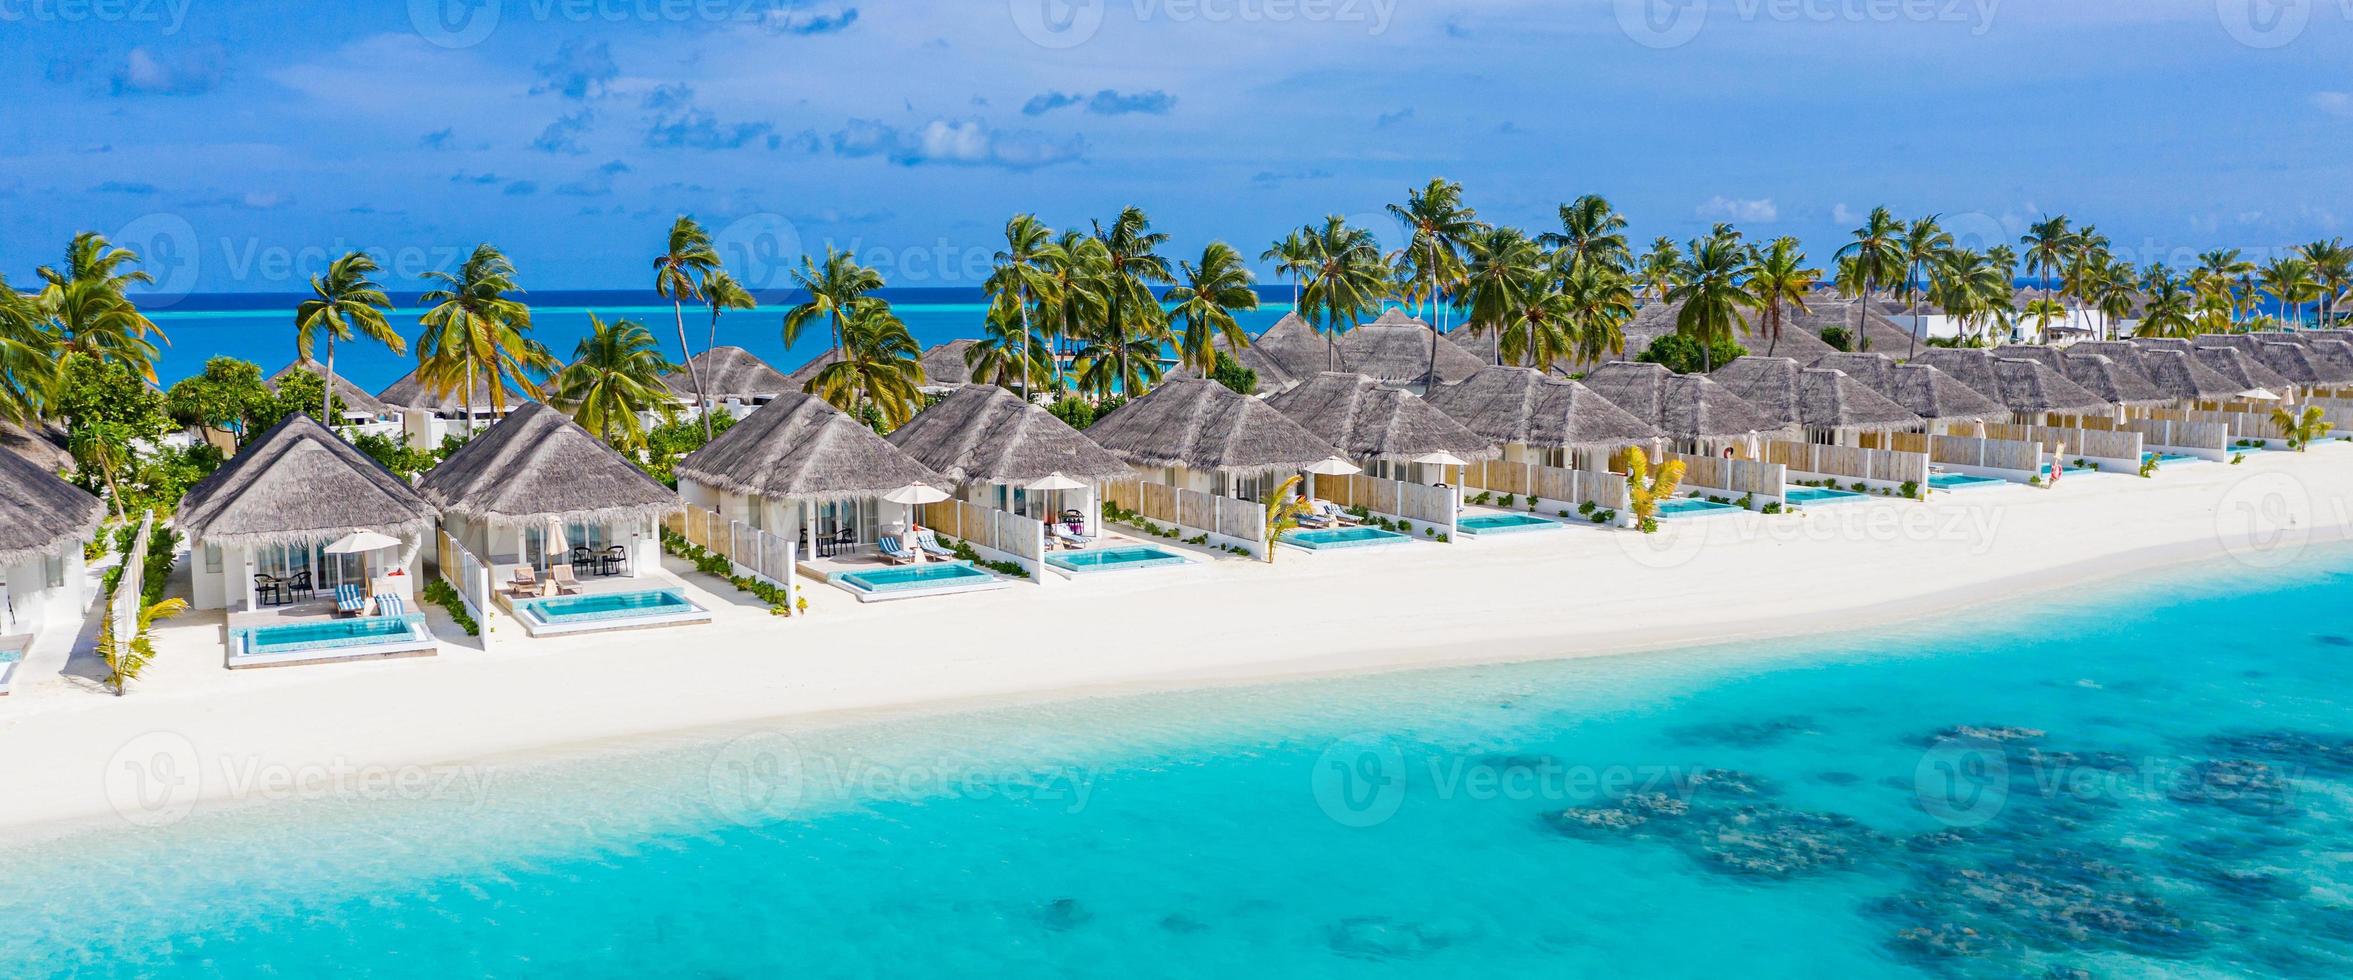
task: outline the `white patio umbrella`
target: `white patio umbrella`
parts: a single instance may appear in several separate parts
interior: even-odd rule
[[[569,553],[570,547],[563,521],[559,518],[551,516],[546,520],[543,536],[543,555],[551,569],[556,563],[555,556]]]
[[[943,501],[949,499],[949,494],[923,483],[915,483],[889,491],[881,496],[882,500],[911,507]],[[913,554],[915,562],[919,565],[926,559],[922,549],[908,542],[909,549]]]
[[[363,555],[402,545],[399,539],[375,531],[359,530],[351,533],[327,545],[322,549],[322,553],[340,555],[346,554]],[[373,582],[373,573],[364,557],[362,563],[364,581]]]
[[[1047,522],[1052,523],[1060,515],[1062,500],[1060,496],[1063,492],[1086,489],[1089,485],[1058,472],[1053,472],[1026,485],[1026,490],[1055,493],[1054,505],[1047,510]]]

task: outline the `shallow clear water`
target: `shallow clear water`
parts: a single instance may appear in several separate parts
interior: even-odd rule
[[[1557,522],[1532,515],[1507,513],[1482,515],[1463,518],[1458,521],[1458,527],[1472,533],[1521,531],[1534,529],[1555,528],[1560,526]]]
[[[1389,544],[1412,540],[1407,535],[1372,527],[1354,527],[1288,531],[1283,535],[1285,541],[1313,550],[1342,548]]]
[[[1786,494],[1786,499],[1792,504],[1831,503],[1864,499],[1865,495],[1858,492],[1820,487],[1790,487]]]
[[[947,563],[943,562],[904,567],[845,573],[838,575],[844,580],[872,591],[886,591],[916,587],[925,587],[963,580],[978,581],[990,579],[989,574],[964,563]]]
[[[1696,497],[1684,497],[1660,502],[1656,512],[1661,517],[1694,514],[1722,513],[1742,509],[1734,505]]]
[[[0,854],[0,961],[15,975],[617,974],[1351,976],[2017,976],[2080,968],[2099,976],[2345,975],[2353,966],[2353,799],[2353,619],[2343,611],[2353,553],[2334,552],[2280,572],[2215,566],[2116,584],[2092,596],[2001,606],[1861,637],[1104,700],[814,732],[742,730],[636,743],[638,751],[517,767],[437,769],[394,801],[293,803],[200,815],[157,831],[115,823]]]
[[[1144,566],[1185,564],[1189,561],[1177,553],[1150,546],[1125,546],[1074,552],[1060,552],[1049,555],[1046,559],[1051,564],[1076,571],[1109,570]]]
[[[279,652],[308,647],[332,647],[409,639],[414,631],[414,621],[406,616],[376,616],[280,626],[254,627],[246,631],[247,647],[258,652]]]
[[[645,590],[633,592],[593,594],[536,600],[528,604],[542,621],[558,623],[623,617],[669,615],[689,610],[693,605],[680,593],[663,590]]]
[[[1955,473],[1937,473],[1930,476],[1928,482],[1933,489],[1953,489],[1996,485],[2006,482],[1997,478]]]

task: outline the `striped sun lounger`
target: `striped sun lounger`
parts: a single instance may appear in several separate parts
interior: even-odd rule
[[[396,617],[405,615],[405,604],[402,598],[396,594],[384,593],[376,596],[377,613],[381,616],[389,616]]]
[[[366,607],[367,596],[358,584],[337,585],[334,591],[338,614],[358,614]]]

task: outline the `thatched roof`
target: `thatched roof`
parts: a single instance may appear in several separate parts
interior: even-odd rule
[[[71,473],[77,468],[73,457],[64,446],[65,432],[49,425],[33,430],[12,422],[0,421],[0,451],[21,457],[52,474]]]
[[[2247,391],[2263,390],[2275,395],[2289,394],[2294,382],[2265,365],[2250,353],[2231,347],[2197,347],[2189,351],[2195,360]]]
[[[2216,400],[2234,397],[2248,391],[2251,387],[2238,384],[2204,364],[2184,349],[2164,350],[2145,349],[2129,341],[2086,341],[2071,347],[2069,353],[2098,354],[2119,362],[2132,364],[2171,400]]]
[[[1480,435],[1500,444],[1518,443],[1546,449],[1613,448],[1658,438],[1660,431],[1578,382],[1519,367],[1489,366],[1463,382],[1437,387],[1426,396],[1427,401]]]
[[[971,383],[972,370],[965,360],[966,352],[978,342],[970,339],[957,339],[925,349],[919,357],[925,378],[924,387],[935,388],[957,387]]]
[[[1991,351],[1980,348],[1924,348],[1912,361],[1935,367],[2019,413],[2072,412],[2105,412],[2114,406],[2045,365],[2033,360],[1997,356]]]
[[[1285,380],[1304,380],[1329,370],[1361,374],[1392,385],[1424,385],[1430,374],[1433,338],[1436,344],[1436,383],[1443,384],[1464,380],[1486,365],[1481,356],[1469,352],[1447,336],[1436,334],[1426,323],[1393,308],[1377,318],[1338,335],[1328,356],[1326,338],[1295,313],[1287,314],[1255,338],[1249,350],[1257,353],[1257,360],[1272,364]],[[1282,386],[1271,382],[1261,370],[1262,389]],[[1237,356],[1243,364],[1257,370],[1253,360]]]
[[[681,459],[674,469],[678,476],[726,492],[792,501],[846,500],[873,496],[917,482],[945,490],[955,482],[905,453],[862,423],[819,398],[795,391],[786,393],[748,415],[704,447]]]
[[[1815,428],[1883,431],[1921,426],[1922,418],[1858,380],[1830,367],[1801,368],[1793,358],[1744,356],[1710,374],[1710,378],[1785,424]]]
[[[688,360],[698,374],[706,394],[714,403],[732,398],[747,404],[798,388],[787,382],[786,377],[745,349],[732,346],[719,346],[694,355]],[[663,375],[663,382],[682,401],[692,402],[695,396],[693,374],[683,369]]]
[[[1221,384],[1204,379],[1168,379],[1147,394],[1125,404],[1096,421],[1087,431],[1088,436],[1130,464],[1145,467],[1182,466],[1193,470],[1244,473],[1266,473],[1301,469],[1342,452],[1259,398],[1237,394]]]
[[[1819,336],[1826,327],[1836,326],[1853,336],[1857,318],[1854,301],[1826,293],[1809,297],[1807,311],[1785,308],[1782,333],[1777,343],[1760,334],[1761,320],[1755,310],[1740,310],[1734,339],[1751,354],[1786,357],[1805,363],[1838,352]],[[1644,304],[1623,329],[1628,355],[1647,350],[1659,337],[1673,333],[1682,304],[1660,301]],[[1872,352],[1901,353],[1912,344],[1910,332],[1895,319],[1877,310],[1870,310],[1864,318],[1864,335]],[[1573,370],[1598,366],[1563,362],[1562,366]]]
[[[100,499],[68,483],[40,465],[13,452],[0,452],[0,567],[31,558],[56,556],[89,540],[103,518],[106,507]]]
[[[2282,342],[2258,342],[2252,345],[2257,357],[2263,365],[2298,385],[2309,386],[2336,386],[2352,381],[2314,349],[2306,346]]]
[[[1402,389],[1385,386],[1362,375],[1326,371],[1265,401],[1353,459],[1366,460],[1380,458],[1408,460],[1425,454],[1443,452],[1471,461],[1500,457],[1496,442],[1470,429],[1420,397]]]
[[[1058,472],[1073,479],[1088,482],[1121,479],[1135,475],[1127,464],[1051,413],[996,385],[967,384],[942,398],[889,435],[887,441],[921,463],[958,482],[1026,484]]]
[[[348,412],[383,418],[399,414],[400,410],[359,387],[346,376],[338,373],[334,381],[335,395],[342,400]],[[314,360],[298,358],[267,379],[267,386],[275,392],[286,377],[298,371],[306,371],[324,380],[326,373],[325,365]]]
[[[1887,355],[1875,353],[1835,353],[1813,361],[1812,367],[1838,369],[1921,418],[1955,421],[1984,421],[2008,417],[2008,407],[1934,367],[1921,363],[1900,364]]]
[[[2170,401],[2171,397],[2139,371],[2135,363],[2116,359],[2083,348],[2080,343],[2064,350],[2040,345],[2006,345],[1993,349],[1994,356],[2027,359],[2057,370],[2068,379],[2107,402],[2118,405],[2153,405]]]
[[[2304,342],[2304,346],[2315,355],[2325,368],[2337,379],[2323,383],[2338,385],[2353,384],[2353,345],[2332,336],[2309,336]]]
[[[1582,380],[1585,385],[1624,410],[1652,424],[1667,436],[1688,439],[1735,436],[1784,430],[1785,424],[1704,375],[1677,375],[1659,364],[1619,361],[1595,369]]]
[[[418,487],[425,497],[446,512],[491,525],[519,525],[553,517],[592,522],[640,520],[677,512],[683,508],[678,496],[556,409],[537,402],[527,404],[473,438],[425,476]]]
[[[445,395],[436,395],[419,380],[413,370],[374,396],[382,403],[399,409],[411,409],[446,414],[458,414],[465,410],[466,401],[461,387],[454,387]],[[476,412],[488,411],[493,407],[492,386],[488,377],[478,375],[473,386],[473,407]],[[529,400],[509,391],[504,396],[504,404],[509,411]]]
[[[786,375],[787,390],[795,392],[805,392],[808,386],[822,370],[841,359],[830,347]]]
[[[245,545],[311,544],[335,539],[355,530],[370,530],[396,536],[422,532],[434,522],[436,510],[417,490],[305,414],[296,413],[274,427],[188,491],[175,520],[191,538],[210,543]]]
[[[1227,354],[1256,375],[1258,385],[1255,391],[1261,395],[1286,389],[1301,380],[1287,373],[1263,351],[1252,345],[1237,347],[1218,336],[1211,340],[1213,350]],[[1179,364],[1166,371],[1165,378],[1194,378],[1207,377],[1204,373],[1190,366]],[[1323,361],[1316,363],[1317,371],[1321,373]]]

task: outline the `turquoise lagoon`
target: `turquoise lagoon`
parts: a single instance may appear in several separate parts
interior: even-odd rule
[[[2342,976],[2353,970],[2353,618],[2344,611],[2353,553],[2336,549],[2278,571],[2209,566],[2119,583],[2098,596],[2001,606],[1863,636],[1082,702],[788,734],[750,729],[676,736],[633,752],[498,767],[482,790],[436,785],[429,800],[264,804],[149,831],[105,820],[78,838],[33,840],[0,853],[0,959],[13,975],[748,975],[1565,976]]]

